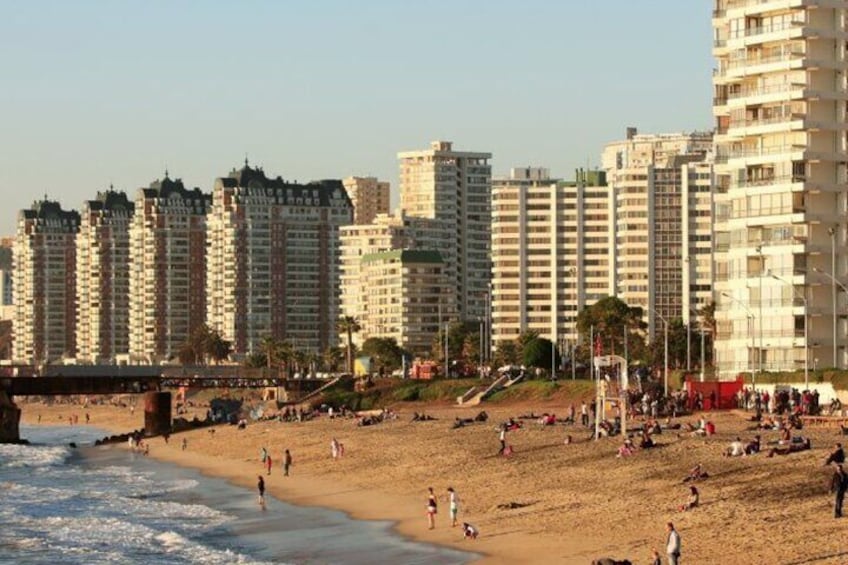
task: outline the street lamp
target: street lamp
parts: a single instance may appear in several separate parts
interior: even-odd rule
[[[749,321],[749,326],[751,334],[751,348],[752,352],[756,350],[754,342],[754,315],[745,303],[726,292],[722,292],[721,295],[726,298],[739,305],[746,311],[746,317]],[[753,365],[749,359],[749,369],[751,373],[752,383],[752,387],[755,386],[755,375]]]
[[[837,284],[848,295],[848,288],[836,279],[834,275],[819,268],[813,268],[814,271],[827,277],[831,280],[833,289],[833,344],[834,352],[833,356],[834,368],[838,368],[838,357],[837,352],[838,348],[837,329],[837,308],[836,291],[835,291]]]
[[[836,304],[837,300],[836,279],[831,275],[832,287],[832,296],[833,318],[832,324],[833,328],[833,367],[838,369],[837,340],[837,321]],[[827,229],[831,239],[831,272],[835,277],[836,271],[836,228],[833,226]]]
[[[700,357],[700,382],[705,382],[705,334],[703,320],[698,322],[701,336]],[[696,318],[701,315],[695,309],[690,306],[690,312],[695,314]],[[691,326],[691,321],[687,326],[687,345],[689,340],[689,334]],[[687,356],[689,356],[689,351],[687,346]]]
[[[652,309],[653,313],[657,316],[663,321],[664,325],[664,394],[667,398],[668,394],[668,322],[666,318],[659,313],[656,309]]]
[[[804,307],[804,369],[805,389],[809,391],[809,386],[808,357],[809,359],[808,350],[809,345],[808,336],[808,324],[807,320],[808,312],[808,302],[806,297],[803,293],[799,293],[795,287],[794,284],[774,274],[770,273],[770,277],[791,287],[794,295],[802,300]]]
[[[758,371],[762,375],[763,339],[763,312],[762,308],[763,302],[763,288],[762,283],[765,270],[765,263],[764,256],[762,252],[762,245],[757,245],[756,248],[760,261],[759,278],[759,299],[758,303],[759,309],[759,350],[757,351]]]

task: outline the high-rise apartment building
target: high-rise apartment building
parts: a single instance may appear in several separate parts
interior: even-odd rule
[[[14,244],[14,238],[0,238],[0,320],[12,320],[14,313],[12,288],[13,290],[12,265],[12,259]]]
[[[64,211],[59,203],[46,200],[35,203],[31,209],[19,211],[13,261],[14,280],[13,361],[24,363],[44,363],[74,356],[76,352],[75,333],[76,312],[75,297],[75,239],[81,218],[76,211]]]
[[[82,206],[80,227],[76,242],[77,360],[88,363],[115,363],[117,355],[126,355],[129,351],[129,304],[130,256],[129,233],[134,207],[124,192],[116,192],[111,189],[105,192],[99,192],[94,200],[86,201]]]
[[[439,306],[450,291],[450,282],[444,273],[444,263],[438,251],[428,250],[402,249],[364,255],[361,260],[362,279],[369,281],[361,296],[364,315],[360,318],[361,331],[369,337],[394,338],[400,346],[418,356],[428,356],[436,339],[442,319],[439,312]]]
[[[359,177],[353,176],[345,178],[342,182],[352,203],[354,210],[354,216],[353,223],[360,225],[371,223],[378,214],[388,214],[390,210],[390,182],[380,181],[374,177]]]
[[[644,309],[651,335],[662,329],[662,321],[696,318],[698,309],[711,300],[713,226],[711,221],[713,181],[711,155],[712,133],[640,135],[631,127],[626,139],[608,144],[603,153],[602,160],[611,192],[611,235],[613,259],[610,274],[615,295],[630,306],[639,306]]]
[[[492,338],[495,344],[513,340],[526,331],[534,331],[558,344],[577,340],[576,317],[582,309],[613,292],[609,275],[612,255],[610,251],[610,196],[603,171],[578,171],[575,181],[566,182],[550,178],[548,170],[543,168],[513,168],[508,178],[494,179],[492,187]]]
[[[491,178],[490,153],[454,151],[451,141],[434,141],[428,150],[404,152],[398,154],[400,161],[400,202],[403,213],[410,216],[443,220],[455,239],[452,252],[455,264],[452,268],[456,277],[454,287],[459,315],[465,320],[476,320],[485,315],[491,273],[490,250],[490,236],[491,210],[490,206]]]
[[[431,314],[445,321],[453,320],[456,316],[455,295],[452,289],[452,283],[455,279],[453,264],[454,237],[445,221],[399,215],[377,215],[371,224],[346,226],[341,228],[341,307],[343,315],[357,318],[363,329],[352,336],[356,345],[371,337],[371,329],[377,327],[377,323],[370,320],[372,312],[368,307],[368,295],[373,287],[368,270],[363,268],[363,256],[402,250],[427,251],[439,251],[441,264],[439,270],[446,280],[446,287],[439,287],[439,300],[430,304]],[[429,340],[435,339],[435,329]],[[404,339],[399,333],[393,337]]]
[[[817,365],[846,367],[846,319],[833,313],[845,312],[846,297],[838,292],[834,279],[844,281],[848,271],[846,244],[846,195],[848,143],[845,127],[848,108],[846,2],[795,0],[764,2],[757,0],[717,0],[714,5],[714,112],[717,121],[716,152],[717,195],[716,200],[716,290],[717,312],[716,358],[718,371],[725,376],[749,370],[792,370]]]
[[[213,203],[208,219],[208,297],[207,324],[232,342],[234,354],[242,355],[259,351],[262,339],[268,337],[287,341],[297,349],[318,353],[337,342],[336,326],[339,318],[339,228],[350,223],[353,216],[351,203],[341,182],[335,179],[305,184],[290,183],[280,178],[268,178],[262,169],[249,167],[246,162],[244,167],[216,180],[213,195]]]
[[[137,193],[130,233],[130,320],[129,345],[131,361],[137,363],[156,363],[177,358],[180,350],[193,331],[205,323],[206,307],[205,273],[206,257],[206,213],[212,198],[197,188],[187,190],[180,179],[171,180],[166,172],[164,179],[155,181]]]

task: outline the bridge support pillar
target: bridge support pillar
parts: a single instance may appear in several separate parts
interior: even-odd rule
[[[19,426],[21,411],[14,403],[9,395],[3,390],[0,390],[0,443],[20,443],[20,437]]]
[[[170,433],[172,425],[171,416],[171,392],[147,392],[144,397],[144,411],[145,435],[149,436]]]

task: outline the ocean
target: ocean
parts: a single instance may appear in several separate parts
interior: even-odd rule
[[[257,504],[254,492],[219,479],[204,477],[200,473],[111,446],[92,447],[93,441],[108,434],[90,426],[21,427],[21,435],[31,441],[32,445],[0,445],[0,564],[206,564],[210,565],[239,564],[459,564],[471,562],[476,555],[407,540],[391,532],[390,523],[352,520],[340,511],[293,506],[268,496],[264,512]],[[69,441],[78,444],[79,450],[68,447]]]

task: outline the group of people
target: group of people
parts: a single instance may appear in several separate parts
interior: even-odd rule
[[[438,511],[438,500],[433,488],[429,486],[428,491],[426,507],[426,514],[428,522],[428,526],[431,530],[435,528],[435,518]],[[458,495],[452,487],[447,487],[447,494],[449,507],[451,526],[455,528],[458,524],[458,516],[460,500]],[[463,537],[466,539],[477,539],[479,532],[477,528],[466,522],[462,522]]]
[[[817,415],[821,413],[820,396],[818,390],[808,390],[800,391],[796,388],[777,390],[772,394],[767,391],[755,390],[749,387],[745,387],[737,392],[736,398],[737,408],[745,410],[753,410],[758,413],[767,412],[771,414],[792,414]],[[831,413],[841,408],[841,404],[836,398],[830,405]]]
[[[273,467],[273,459],[265,446],[260,449],[260,461],[268,476],[270,475]],[[293,459],[289,449],[286,448],[284,451],[281,464],[284,476],[289,476],[289,472],[293,462]]]

